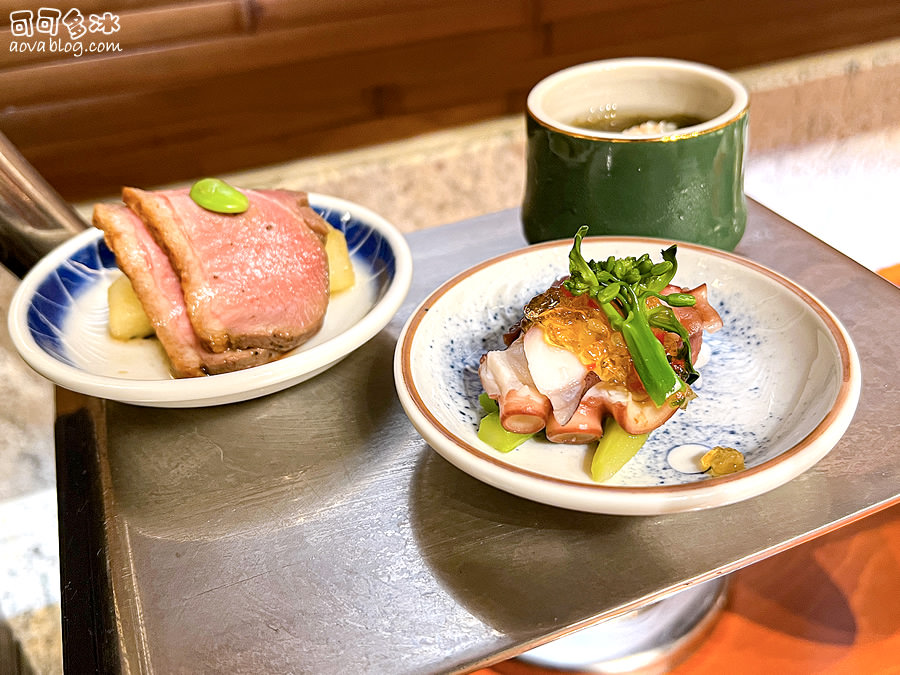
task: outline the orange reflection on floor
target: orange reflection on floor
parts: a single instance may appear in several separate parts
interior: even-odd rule
[[[729,604],[706,641],[678,667],[670,675],[718,675],[725,673],[740,675],[877,675],[900,674],[900,505],[888,509],[734,573]],[[476,671],[476,675],[554,675],[558,672],[530,666],[514,660]]]
[[[900,263],[878,270],[878,273],[885,278],[897,285],[900,286]]]

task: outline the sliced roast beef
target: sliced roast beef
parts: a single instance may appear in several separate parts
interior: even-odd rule
[[[214,354],[202,345],[194,332],[187,313],[179,279],[164,251],[160,248],[137,215],[123,205],[99,204],[94,207],[93,224],[104,232],[105,241],[115,254],[119,268],[127,275],[155,330],[157,337],[169,357],[173,374],[177,377],[189,377],[233,371],[271,361],[280,356],[278,352],[266,349],[231,350]]]
[[[200,342],[210,351],[220,353],[236,349],[267,349],[286,351],[300,344],[320,328],[328,303],[328,267],[324,241],[328,226],[309,206],[305,194],[296,192],[243,190],[251,202],[248,210],[240,214],[220,214],[203,209],[190,198],[188,189],[148,192],[126,187],[123,191],[123,201],[145,224],[168,258],[180,282],[188,318]]]

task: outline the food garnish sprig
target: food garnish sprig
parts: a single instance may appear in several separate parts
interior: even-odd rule
[[[672,311],[671,307],[693,306],[696,301],[692,295],[682,293],[660,294],[671,281],[677,272],[676,244],[662,251],[662,262],[654,263],[646,253],[639,257],[616,258],[612,256],[602,261],[585,261],[581,251],[581,241],[589,229],[583,225],[575,235],[573,246],[569,254],[570,277],[564,283],[564,287],[574,295],[588,294],[605,313],[612,328],[622,334],[638,375],[652,401],[659,408],[669,400],[671,405],[684,406],[689,399],[687,386],[699,377],[693,366],[688,333]],[[680,335],[682,344],[676,358],[683,361],[683,378],[675,372],[663,346],[652,331],[653,327]],[[655,297],[661,302],[650,307],[647,301]]]

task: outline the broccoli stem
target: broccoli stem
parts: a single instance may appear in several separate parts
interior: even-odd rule
[[[674,246],[663,252],[664,263],[653,265],[647,260],[630,258],[618,259],[613,258],[600,262],[586,262],[581,252],[581,242],[588,228],[584,225],[576,234],[569,256],[570,276],[564,285],[574,295],[587,294],[597,302],[608,318],[613,329],[622,333],[639,378],[654,404],[659,408],[672,396],[688,387],[672,368],[664,348],[652,331],[651,322],[654,312],[647,305],[647,297],[654,296],[665,302],[669,297],[660,295],[660,291],[669,283],[677,269]],[[673,294],[671,303],[683,306],[693,304],[693,297]],[[684,339],[683,330],[675,330],[659,317],[654,323],[658,327],[676,332]],[[687,347],[687,364],[690,373],[690,351]]]
[[[638,375],[647,392],[657,407],[662,406],[669,397],[683,390],[686,386],[671,367],[663,346],[654,334],[643,313],[635,312],[625,319],[621,330]]]

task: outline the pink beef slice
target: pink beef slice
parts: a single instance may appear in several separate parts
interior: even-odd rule
[[[125,187],[122,199],[143,221],[166,254],[180,279],[189,319],[200,341],[211,351],[264,348],[285,352],[302,343],[320,328],[328,303],[328,265],[324,245],[328,225],[310,208],[305,193],[277,190],[244,190],[251,206],[242,214],[220,214],[203,209],[190,198],[188,189],[151,192]]]
[[[199,341],[188,318],[180,282],[166,255],[137,216],[123,205],[99,204],[94,207],[93,224],[103,231],[106,243],[115,254],[119,268],[129,279],[170,361],[172,373],[177,377],[192,377],[233,371],[261,364],[278,358],[280,353],[266,349],[232,350],[220,353],[214,353],[206,349]]]

